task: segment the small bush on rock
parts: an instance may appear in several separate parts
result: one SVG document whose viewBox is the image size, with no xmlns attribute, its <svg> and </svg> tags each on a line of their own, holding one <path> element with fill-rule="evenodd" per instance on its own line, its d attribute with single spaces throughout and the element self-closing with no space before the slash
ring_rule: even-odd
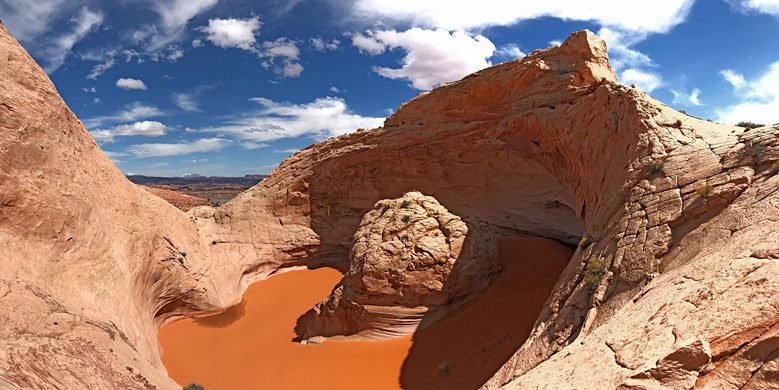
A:
<svg viewBox="0 0 779 390">
<path fill-rule="evenodd" d="M 761 127 L 765 126 L 765 124 L 761 124 L 750 121 L 741 121 L 736 124 L 736 126 L 752 129 Z"/>
<path fill-rule="evenodd" d="M 679 128 L 681 127 L 683 123 L 682 120 L 678 119 L 677 119 L 675 123 L 675 125 L 678 129 Z"/>
<path fill-rule="evenodd" d="M 375 210 L 380 210 L 383 206 L 384 205 L 380 202 L 375 205 Z"/>
<path fill-rule="evenodd" d="M 196 383 L 191 383 L 186 386 L 183 387 L 182 390 L 204 390 L 204 386 Z"/>
<path fill-rule="evenodd" d="M 713 191 L 713 187 L 711 185 L 707 184 L 703 184 L 696 187 L 695 188 L 695 193 L 705 199 L 706 199 L 710 196 L 712 191 Z"/>
<path fill-rule="evenodd" d="M 407 200 L 403 200 L 402 204 L 401 205 L 402 208 L 406 208 L 410 206 L 410 202 Z"/>
<path fill-rule="evenodd" d="M 768 173 L 770 177 L 771 176 L 775 176 L 778 172 L 779 174 L 779 162 L 775 162 L 771 167 Z"/>
<path fill-rule="evenodd" d="M 408 215 L 406 215 L 402 217 L 402 222 L 404 223 L 408 223 L 410 220 L 410 216 Z"/>
<path fill-rule="evenodd" d="M 441 363 L 438 367 L 438 376 L 442 378 L 445 378 L 448 374 L 451 369 L 454 368 L 454 365 L 447 362 L 443 362 L 445 363 Z"/>
<path fill-rule="evenodd" d="M 663 170 L 664 164 L 664 163 L 660 161 L 653 161 L 648 164 L 647 167 L 651 173 L 656 174 L 654 173 L 658 173 Z"/>
<path fill-rule="evenodd" d="M 588 261 L 585 267 L 585 272 L 583 280 L 584 285 L 591 293 L 598 286 L 605 275 L 609 264 L 606 258 L 601 256 L 593 256 Z"/>
</svg>

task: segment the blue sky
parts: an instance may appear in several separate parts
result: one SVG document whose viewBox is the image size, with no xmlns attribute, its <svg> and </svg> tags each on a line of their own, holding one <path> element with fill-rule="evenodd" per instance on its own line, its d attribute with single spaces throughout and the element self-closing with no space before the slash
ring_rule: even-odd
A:
<svg viewBox="0 0 779 390">
<path fill-rule="evenodd" d="M 656 0 L 648 3 L 613 0 L 523 2 L 514 0 L 270 0 L 258 1 L 236 0 L 0 0 L 0 19 L 49 74 L 62 96 L 118 167 L 125 173 L 168 176 L 190 173 L 232 176 L 267 173 L 297 149 L 332 136 L 378 125 L 403 102 L 442 83 L 564 40 L 573 30 L 590 29 L 608 41 L 611 60 L 623 84 L 633 83 L 672 107 L 702 118 L 731 124 L 744 119 L 773 125 L 779 118 L 779 0 Z"/>
</svg>

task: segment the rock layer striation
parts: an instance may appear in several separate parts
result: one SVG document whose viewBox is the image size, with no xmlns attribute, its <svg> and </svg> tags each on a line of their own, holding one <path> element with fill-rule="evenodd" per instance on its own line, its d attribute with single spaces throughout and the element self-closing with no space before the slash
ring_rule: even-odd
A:
<svg viewBox="0 0 779 390">
<path fill-rule="evenodd" d="M 128 182 L 106 157 L 59 96 L 49 79 L 4 28 L 0 28 L 0 217 L 0 244 L 4 261 L 0 271 L 0 388 L 144 388 L 177 389 L 165 374 L 155 337 L 158 326 L 178 318 L 220 311 L 238 302 L 247 285 L 289 267 L 314 267 L 345 263 L 363 217 L 382 199 L 396 199 L 412 189 L 433 197 L 451 213 L 495 236 L 544 236 L 579 246 L 544 307 L 528 340 L 483 388 L 603 389 L 775 388 L 779 367 L 779 276 L 778 126 L 747 130 L 701 120 L 673 110 L 635 88 L 620 85 L 608 62 L 606 43 L 588 31 L 574 33 L 560 46 L 534 52 L 522 59 L 493 66 L 409 100 L 379 128 L 340 136 L 311 146 L 290 157 L 260 183 L 219 208 L 201 206 L 184 213 Z M 377 289 L 357 272 L 345 280 L 359 297 Z M 443 302 L 416 291 L 404 301 L 389 301 L 400 306 Z"/>
</svg>

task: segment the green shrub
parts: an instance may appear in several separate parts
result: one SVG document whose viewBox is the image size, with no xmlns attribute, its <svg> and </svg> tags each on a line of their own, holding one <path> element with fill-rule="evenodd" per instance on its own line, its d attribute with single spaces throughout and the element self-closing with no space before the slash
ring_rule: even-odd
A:
<svg viewBox="0 0 779 390">
<path fill-rule="evenodd" d="M 743 157 L 752 159 L 755 164 L 758 164 L 763 157 L 764 149 L 762 145 L 758 143 L 754 143 L 753 141 L 749 141 L 744 147 L 742 151 Z"/>
<path fill-rule="evenodd" d="M 187 255 L 187 253 L 185 252 L 181 252 L 181 255 L 184 257 L 188 256 Z"/>
<path fill-rule="evenodd" d="M 211 241 L 213 242 L 210 244 L 215 245 L 218 243 L 216 241 Z"/>
<path fill-rule="evenodd" d="M 712 191 L 713 191 L 713 187 L 711 185 L 707 184 L 703 184 L 696 187 L 695 188 L 695 193 L 705 199 L 706 199 L 710 196 Z"/>
<path fill-rule="evenodd" d="M 380 202 L 375 205 L 375 210 L 380 210 L 383 206 L 384 205 Z"/>
<path fill-rule="evenodd" d="M 406 215 L 402 217 L 402 222 L 404 223 L 408 223 L 410 220 L 410 216 L 408 215 Z"/>
<path fill-rule="evenodd" d="M 664 166 L 664 162 L 658 160 L 656 161 L 650 162 L 647 166 L 648 170 L 653 174 L 661 172 Z"/>
<path fill-rule="evenodd" d="M 736 124 L 736 126 L 752 129 L 761 127 L 765 126 L 765 124 L 761 124 L 750 121 L 741 121 Z"/>
<path fill-rule="evenodd" d="M 196 383 L 191 383 L 186 386 L 183 387 L 182 390 L 204 390 L 204 386 Z"/>
<path fill-rule="evenodd" d="M 410 206 L 410 202 L 407 200 L 403 200 L 402 204 L 401 205 L 402 208 L 408 208 L 406 207 Z"/>
<path fill-rule="evenodd" d="M 437 370 L 438 374 L 439 377 L 443 378 L 447 377 L 448 374 L 451 369 L 455 367 L 454 365 L 450 363 L 444 362 L 439 365 Z"/>
<path fill-rule="evenodd" d="M 181 257 L 179 257 L 178 260 L 179 263 L 183 265 L 184 263 L 184 259 Z"/>
<path fill-rule="evenodd" d="M 679 128 L 681 127 L 683 123 L 682 120 L 678 119 L 677 119 L 675 123 L 675 125 L 678 129 Z"/>
<path fill-rule="evenodd" d="M 579 242 L 578 247 L 582 249 L 586 248 L 588 245 L 592 243 L 592 242 L 589 236 L 585 234 L 585 235 L 582 236 Z"/>
<path fill-rule="evenodd" d="M 601 256 L 592 256 L 587 262 L 585 268 L 585 272 L 583 280 L 584 285 L 591 293 L 598 286 L 605 275 L 609 264 L 606 258 Z"/>
</svg>

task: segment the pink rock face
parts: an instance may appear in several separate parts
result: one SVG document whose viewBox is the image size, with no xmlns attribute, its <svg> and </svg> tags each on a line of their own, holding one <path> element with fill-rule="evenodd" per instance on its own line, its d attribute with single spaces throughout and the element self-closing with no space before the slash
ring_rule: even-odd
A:
<svg viewBox="0 0 779 390">
<path fill-rule="evenodd" d="M 373 339 L 399 336 L 413 332 L 424 318 L 427 325 L 487 287 L 500 270 L 496 242 L 492 235 L 452 214 L 433 198 L 417 192 L 408 192 L 402 198 L 381 200 L 364 216 L 356 233 L 350 255 L 349 270 L 331 295 L 300 320 L 297 330 L 301 339 L 319 341 L 321 336 L 348 336 L 352 339 Z"/>
<path fill-rule="evenodd" d="M 585 237 L 551 294 L 528 340 L 483 388 L 556 389 L 655 388 L 776 389 L 779 310 L 779 225 L 778 126 L 749 130 L 708 122 L 677 112 L 635 88 L 620 85 L 608 62 L 605 43 L 589 31 L 573 33 L 562 46 L 533 52 L 525 58 L 490 67 L 408 101 L 379 128 L 340 136 L 308 147 L 283 162 L 268 178 L 219 208 L 201 206 L 184 213 L 128 182 L 106 157 L 59 96 L 47 76 L 4 28 L 0 29 L 0 246 L 4 258 L 0 273 L 0 388 L 142 388 L 177 389 L 166 376 L 155 337 L 159 325 L 177 318 L 222 310 L 238 302 L 247 285 L 289 267 L 346 264 L 362 220 L 381 199 L 397 199 L 413 189 L 433 198 L 486 237 L 541 235 L 574 245 Z M 413 312 L 398 313 L 416 300 L 435 308 L 479 290 L 492 270 L 467 273 L 475 285 L 452 283 L 458 262 L 447 275 L 448 256 L 440 240 L 422 233 L 416 236 L 428 252 L 413 256 L 403 238 L 370 235 L 353 250 L 354 264 L 371 264 L 370 273 L 356 268 L 323 306 L 339 315 L 336 324 L 366 324 L 342 308 L 369 298 L 381 303 L 373 312 L 416 325 Z M 372 243 L 388 246 L 390 256 L 380 256 Z M 397 322 L 386 321 L 388 332 L 400 333 Z M 414 272 L 397 266 L 401 260 L 414 265 Z M 410 297 L 397 299 L 398 290 Z"/>
</svg>

